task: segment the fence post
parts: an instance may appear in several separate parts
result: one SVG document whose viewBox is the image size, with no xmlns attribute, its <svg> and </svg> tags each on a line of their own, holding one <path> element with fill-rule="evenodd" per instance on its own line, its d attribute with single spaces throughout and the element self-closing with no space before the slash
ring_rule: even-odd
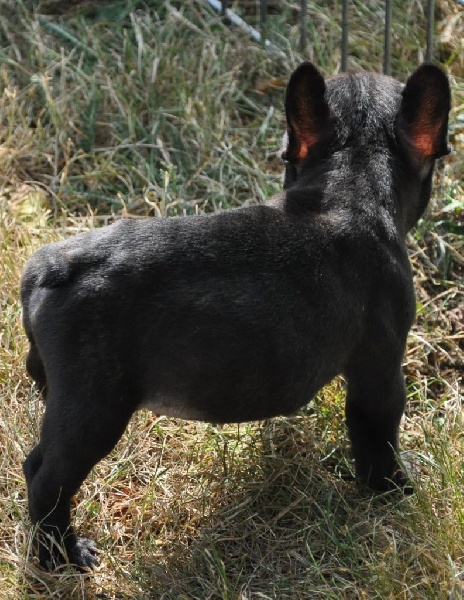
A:
<svg viewBox="0 0 464 600">
<path fill-rule="evenodd" d="M 391 75 L 391 33 L 392 11 L 392 4 L 391 0 L 386 0 L 385 7 L 385 20 L 384 43 L 384 51 L 383 70 L 384 74 Z"/>
<path fill-rule="evenodd" d="M 431 62 L 433 58 L 434 24 L 434 0 L 428 0 L 427 7 L 427 29 L 426 52 L 426 61 Z"/>
<path fill-rule="evenodd" d="M 261 43 L 264 47 L 265 46 L 267 34 L 266 28 L 267 10 L 267 0 L 260 0 L 260 23 Z"/>
<path fill-rule="evenodd" d="M 341 53 L 341 68 L 342 72 L 347 72 L 348 48 L 348 0 L 343 0 L 342 7 L 342 30 Z"/>
<path fill-rule="evenodd" d="M 306 49 L 307 41 L 306 16 L 307 18 L 307 0 L 301 0 L 300 13 L 300 49 L 302 52 Z"/>
</svg>

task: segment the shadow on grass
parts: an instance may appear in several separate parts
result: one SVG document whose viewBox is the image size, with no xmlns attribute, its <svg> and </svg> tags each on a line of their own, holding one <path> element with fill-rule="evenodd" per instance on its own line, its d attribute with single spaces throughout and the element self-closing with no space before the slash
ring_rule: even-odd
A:
<svg viewBox="0 0 464 600">
<path fill-rule="evenodd" d="M 376 580 L 375 588 L 381 592 L 382 586 L 375 562 L 385 563 L 384 556 L 390 552 L 394 538 L 403 535 L 396 531 L 393 516 L 404 501 L 402 493 L 378 495 L 356 485 L 350 472 L 345 452 L 340 452 L 341 462 L 321 461 L 321 449 L 314 446 L 314 440 L 291 420 L 276 420 L 261 432 L 263 445 L 260 456 L 252 463 L 243 460 L 223 480 L 211 481 L 205 492 L 209 494 L 207 509 L 192 532 L 186 527 L 180 536 L 163 547 L 163 559 L 159 560 L 159 552 L 150 560 L 150 548 L 136 563 L 136 576 L 140 587 L 152 598 L 273 598 L 356 597 Z"/>
<path fill-rule="evenodd" d="M 156 493 L 151 497 L 152 507 L 137 525 L 126 524 L 126 535 L 132 536 L 126 546 L 116 543 L 89 524 L 90 531 L 100 542 L 102 568 L 92 575 L 80 576 L 70 572 L 50 575 L 31 567 L 25 575 L 29 597 L 122 599 L 127 598 L 184 599 L 228 598 L 322 598 L 359 597 L 361 593 L 373 589 L 387 597 L 393 588 L 386 569 L 385 584 L 381 579 L 396 539 L 402 536 L 401 530 L 396 530 L 395 515 L 404 503 L 402 494 L 376 495 L 355 485 L 347 453 L 330 443 L 323 443 L 307 424 L 307 416 L 275 420 L 252 432 L 237 452 L 236 438 L 224 436 L 220 431 L 207 435 L 204 443 L 218 459 L 215 466 L 201 459 L 185 465 L 184 477 L 186 488 L 194 478 L 199 484 L 189 497 L 171 499 L 170 521 L 158 509 L 167 502 Z M 113 512 L 113 528 L 118 525 L 118 516 Z M 327 459 L 321 460 L 328 448 L 332 448 Z"/>
</svg>

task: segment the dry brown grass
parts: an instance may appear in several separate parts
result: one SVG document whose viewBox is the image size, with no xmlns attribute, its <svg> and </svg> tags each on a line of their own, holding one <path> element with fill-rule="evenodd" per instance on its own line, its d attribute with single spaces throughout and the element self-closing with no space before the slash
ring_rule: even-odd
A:
<svg viewBox="0 0 464 600">
<path fill-rule="evenodd" d="M 464 598 L 464 511 L 462 407 L 464 287 L 463 97 L 462 56 L 453 51 L 462 39 L 462 18 L 450 2 L 440 4 L 444 21 L 452 14 L 453 35 L 445 48 L 455 97 L 451 128 L 455 152 L 439 170 L 432 209 L 409 240 L 416 279 L 418 314 L 405 358 L 409 403 L 402 430 L 403 458 L 411 470 L 417 492 L 412 497 L 372 495 L 354 484 L 343 417 L 343 381 L 337 380 L 293 418 L 219 428 L 138 413 L 113 453 L 96 467 L 76 498 L 76 525 L 98 540 L 101 563 L 94 575 L 43 573 L 31 557 L 31 537 L 21 462 L 38 437 L 42 406 L 24 371 L 26 342 L 19 319 L 18 282 L 25 259 L 41 244 L 109 220 L 125 211 L 138 216 L 151 212 L 167 215 L 237 206 L 250 197 L 260 201 L 280 187 L 276 155 L 283 126 L 282 89 L 264 86 L 265 94 L 256 90 L 256 82 L 284 81 L 299 59 L 296 31 L 292 13 L 273 16 L 274 38 L 289 53 L 286 64 L 241 38 L 210 15 L 204 23 L 198 14 L 206 14 L 200 2 L 185 3 L 186 9 L 158 2 L 102 3 L 101 13 L 90 3 L 48 3 L 48 10 L 67 7 L 65 20 L 51 19 L 59 31 L 42 26 L 28 2 L 0 2 L 1 78 L 4 88 L 0 103 L 0 246 L 1 250 L 0 419 L 0 598 L 200 599 L 387 598 Z M 313 55 L 329 74 L 336 67 L 338 27 L 327 1 L 312 5 Z M 369 33 L 378 3 L 356 3 L 353 46 L 359 48 L 351 66 L 379 68 L 378 45 Z M 417 64 L 423 32 L 417 2 L 406 2 L 408 43 L 401 55 L 401 30 L 395 46 L 397 72 L 405 73 Z M 64 34 L 70 34 L 94 51 L 90 54 Z M 147 87 L 157 64 L 157 88 Z"/>
</svg>

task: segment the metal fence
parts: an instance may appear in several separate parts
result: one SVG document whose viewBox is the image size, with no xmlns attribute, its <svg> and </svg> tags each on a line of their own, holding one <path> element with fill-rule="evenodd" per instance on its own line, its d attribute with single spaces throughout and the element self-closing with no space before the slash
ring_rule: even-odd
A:
<svg viewBox="0 0 464 600">
<path fill-rule="evenodd" d="M 266 45 L 270 43 L 267 37 L 267 17 L 268 11 L 267 0 L 258 0 L 259 6 L 259 31 L 249 26 L 239 17 L 229 9 L 230 0 L 207 0 L 210 4 L 233 22 L 246 29 L 253 38 Z M 385 0 L 384 37 L 383 70 L 385 74 L 391 74 L 391 40 L 392 18 L 392 0 Z M 346 72 L 349 52 L 348 34 L 349 28 L 349 0 L 342 0 L 341 17 L 341 70 Z M 425 57 L 427 61 L 431 61 L 433 57 L 435 0 L 427 0 L 426 15 L 427 24 L 426 37 L 426 50 Z M 301 51 L 304 51 L 307 45 L 307 21 L 308 5 L 307 0 L 300 0 L 300 13 L 299 22 Z M 458 4 L 464 7 L 464 0 L 453 0 Z"/>
</svg>

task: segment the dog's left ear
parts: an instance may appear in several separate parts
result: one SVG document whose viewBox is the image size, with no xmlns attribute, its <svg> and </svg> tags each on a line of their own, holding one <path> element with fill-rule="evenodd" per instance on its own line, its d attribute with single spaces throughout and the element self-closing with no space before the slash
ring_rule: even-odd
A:
<svg viewBox="0 0 464 600">
<path fill-rule="evenodd" d="M 282 156 L 284 160 L 295 162 L 305 159 L 310 151 L 330 130 L 330 111 L 325 98 L 326 87 L 324 79 L 312 63 L 306 62 L 298 67 L 291 77 L 287 86 L 285 106 L 287 121 L 288 145 Z"/>
<path fill-rule="evenodd" d="M 448 128 L 448 116 L 451 106 L 451 96 L 448 78 L 442 70 L 431 64 L 425 64 L 420 67 L 409 77 L 404 88 L 401 106 L 398 116 L 397 125 L 399 137 L 412 152 L 413 157 L 420 163 L 428 159 L 436 159 L 449 153 L 447 132 Z"/>
</svg>

